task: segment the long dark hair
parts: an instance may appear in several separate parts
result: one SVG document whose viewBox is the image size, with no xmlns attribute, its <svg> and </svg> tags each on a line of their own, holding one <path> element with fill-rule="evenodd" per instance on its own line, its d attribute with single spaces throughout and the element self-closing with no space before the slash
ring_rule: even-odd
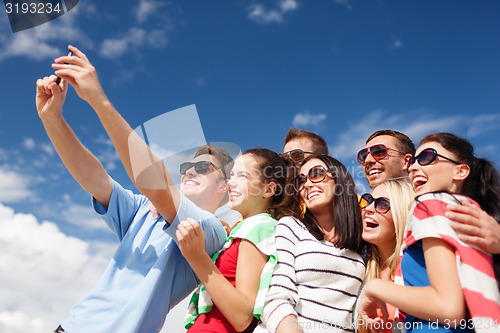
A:
<svg viewBox="0 0 500 333">
<path fill-rule="evenodd" d="M 302 163 L 302 165 L 313 159 L 317 159 L 325 163 L 332 175 L 335 182 L 335 190 L 332 203 L 333 207 L 336 239 L 335 245 L 340 248 L 348 249 L 360 253 L 364 251 L 365 244 L 362 238 L 362 230 L 363 226 L 361 213 L 354 182 L 350 174 L 343 164 L 331 156 L 325 155 L 309 155 Z M 299 218 L 304 224 L 312 235 L 319 240 L 324 240 L 324 235 L 318 226 L 318 222 L 312 213 L 307 208 L 304 216 Z M 296 191 L 295 195 L 297 199 L 301 197 Z"/>
<path fill-rule="evenodd" d="M 426 136 L 421 140 L 420 145 L 430 142 L 436 142 L 452 153 L 458 161 L 467 165 L 470 167 L 470 174 L 464 181 L 461 194 L 469 197 L 475 200 L 485 212 L 492 216 L 496 221 L 500 223 L 500 175 L 492 163 L 486 159 L 476 157 L 474 153 L 474 149 L 468 140 L 461 138 L 449 133 L 440 132 Z M 497 254 L 493 256 L 494 269 L 499 289 L 500 289 L 500 255 Z"/>
<path fill-rule="evenodd" d="M 272 198 L 271 205 L 268 209 L 268 213 L 276 219 L 286 216 L 295 216 L 299 214 L 300 208 L 298 202 L 288 199 L 294 194 L 289 189 L 288 185 L 295 172 L 295 167 L 289 159 L 283 158 L 275 152 L 264 148 L 254 148 L 244 151 L 242 155 L 250 154 L 256 157 L 261 171 L 264 183 L 274 182 L 276 185 L 276 190 Z M 284 203 L 288 201 L 288 205 Z"/>
</svg>

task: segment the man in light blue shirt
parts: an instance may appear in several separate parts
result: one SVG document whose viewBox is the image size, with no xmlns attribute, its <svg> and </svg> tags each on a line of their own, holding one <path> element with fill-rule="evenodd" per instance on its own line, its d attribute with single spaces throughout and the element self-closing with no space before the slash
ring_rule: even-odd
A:
<svg viewBox="0 0 500 333">
<path fill-rule="evenodd" d="M 198 283 L 198 279 L 179 250 L 175 233 L 179 222 L 189 217 L 199 221 L 205 233 L 205 249 L 210 256 L 221 248 L 226 238 L 226 233 L 222 225 L 213 213 L 226 199 L 226 176 L 233 160 L 224 150 L 207 146 L 200 148 L 191 161 L 182 164 L 180 192 L 176 187 L 163 164 L 155 159 L 150 163 L 134 159 L 128 154 L 149 159 L 152 155 L 148 148 L 113 107 L 103 92 L 93 68 L 85 55 L 75 48 L 69 47 L 76 55 L 71 59 L 62 59 L 75 65 L 65 65 L 65 70 L 57 74 L 65 80 L 58 86 L 55 82 L 55 75 L 37 81 L 37 110 L 47 133 L 67 169 L 82 187 L 93 196 L 93 207 L 101 215 L 120 241 L 120 245 L 96 287 L 72 308 L 69 318 L 63 320 L 56 332 L 80 333 L 141 332 L 148 333 L 161 331 L 167 312 L 188 294 Z M 94 108 L 111 139 L 130 177 L 143 195 L 134 194 L 122 187 L 109 176 L 99 161 L 78 139 L 61 114 L 67 90 L 67 82 L 71 82 L 80 97 Z M 150 211 L 151 202 L 156 206 L 162 216 L 155 220 Z M 76 71 L 87 70 L 89 75 L 74 76 Z M 138 167 L 142 169 L 139 177 L 134 173 Z"/>
</svg>

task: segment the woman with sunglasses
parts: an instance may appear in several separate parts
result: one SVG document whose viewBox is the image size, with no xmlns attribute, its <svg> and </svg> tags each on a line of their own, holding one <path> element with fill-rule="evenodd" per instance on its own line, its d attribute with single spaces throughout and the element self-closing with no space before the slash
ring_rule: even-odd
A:
<svg viewBox="0 0 500 333">
<path fill-rule="evenodd" d="M 365 282 L 375 279 L 381 279 L 385 281 L 393 282 L 395 278 L 396 273 L 400 260 L 400 251 L 403 243 L 405 226 L 410 206 L 414 198 L 414 192 L 412 187 L 407 181 L 399 180 L 391 180 L 382 183 L 374 188 L 371 193 L 366 193 L 361 196 L 360 205 L 362 209 L 363 223 L 364 225 L 362 237 L 365 242 L 369 243 L 370 255 L 368 259 L 365 277 Z M 391 332 L 394 326 L 394 318 L 396 311 L 396 307 L 388 306 L 388 321 L 385 325 L 384 332 Z M 369 332 L 366 326 L 361 321 L 357 328 L 358 332 Z"/>
<path fill-rule="evenodd" d="M 213 256 L 213 260 L 202 250 L 204 245 L 203 231 L 199 228 L 199 224 L 192 220 L 183 221 L 176 232 L 181 252 L 196 273 L 202 284 L 192 298 L 185 324 L 189 332 L 253 332 L 262 311 L 264 299 L 276 260 L 276 249 L 274 236 L 277 218 L 290 214 L 290 207 L 280 205 L 285 194 L 286 174 L 287 167 L 277 153 L 260 148 L 245 151 L 235 162 L 228 181 L 229 199 L 228 206 L 241 214 L 242 220 L 232 228 L 227 241 L 220 252 Z"/>
<path fill-rule="evenodd" d="M 261 323 L 255 332 L 353 332 L 351 324 L 354 306 L 365 271 L 365 265 L 361 256 L 364 246 L 361 236 L 362 232 L 362 221 L 354 183 L 347 169 L 338 160 L 326 155 L 311 155 L 304 160 L 294 184 L 296 192 L 292 200 L 303 202 L 307 208 L 303 216 L 285 217 L 279 220 L 276 229 L 276 238 L 278 261 L 267 297 Z"/>
<path fill-rule="evenodd" d="M 410 177 L 417 196 L 412 206 L 407 224 L 407 231 L 403 247 L 404 253 L 401 263 L 404 286 L 396 285 L 380 279 L 368 281 L 360 300 L 359 312 L 364 319 L 376 327 L 386 318 L 385 302 L 390 303 L 406 314 L 405 328 L 407 332 L 419 331 L 448 332 L 500 332 L 500 293 L 495 276 L 494 265 L 491 255 L 460 241 L 449 225 L 449 221 L 445 216 L 447 205 L 468 202 L 477 204 L 489 214 L 499 220 L 500 216 L 500 182 L 498 173 L 489 161 L 475 157 L 472 145 L 467 141 L 448 133 L 437 133 L 424 137 L 416 154 L 409 162 Z M 376 312 L 381 310 L 384 315 L 381 319 Z"/>
</svg>

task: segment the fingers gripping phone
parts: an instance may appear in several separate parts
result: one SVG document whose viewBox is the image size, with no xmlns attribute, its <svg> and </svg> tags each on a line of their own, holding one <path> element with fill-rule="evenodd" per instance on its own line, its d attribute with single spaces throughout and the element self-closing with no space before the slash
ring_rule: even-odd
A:
<svg viewBox="0 0 500 333">
<path fill-rule="evenodd" d="M 56 81 L 55 81 L 57 85 L 59 85 L 61 81 L 61 78 L 59 77 L 57 77 Z M 69 52 L 65 55 L 68 56 L 72 56 L 73 54 L 73 52 L 71 51 L 67 51 Z M 63 63 L 66 64 L 68 63 Z"/>
</svg>

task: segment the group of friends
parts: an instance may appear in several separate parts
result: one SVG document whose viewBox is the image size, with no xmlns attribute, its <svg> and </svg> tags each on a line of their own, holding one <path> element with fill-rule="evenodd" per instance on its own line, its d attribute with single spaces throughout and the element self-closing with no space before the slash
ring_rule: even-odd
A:
<svg viewBox="0 0 500 333">
<path fill-rule="evenodd" d="M 93 206 L 120 240 L 118 249 L 95 288 L 76 304 L 54 332 L 157 332 L 161 330 L 169 310 L 194 290 L 185 320 L 188 332 L 388 332 L 396 330 L 454 332 L 500 332 L 500 181 L 498 172 L 489 161 L 475 157 L 472 145 L 466 140 L 449 133 L 437 133 L 426 136 L 417 149 L 406 135 L 390 129 L 373 132 L 357 155 L 372 192 L 358 195 L 354 181 L 345 166 L 329 154 L 325 140 L 313 132 L 291 128 L 287 135 L 282 154 L 263 148 L 248 149 L 234 160 L 221 148 L 206 146 L 199 148 L 192 159 L 180 165 L 181 182 L 178 188 L 164 165 L 115 109 L 101 87 L 94 67 L 79 49 L 69 46 L 74 55 L 57 58 L 52 65 L 56 74 L 37 80 L 36 106 L 45 130 L 69 172 L 92 197 Z M 61 113 L 69 84 L 94 109 L 108 134 L 130 178 L 141 194 L 134 194 L 112 179 L 99 161 L 79 140 Z M 230 228 L 213 214 L 225 204 L 241 214 L 241 219 Z"/>
</svg>

